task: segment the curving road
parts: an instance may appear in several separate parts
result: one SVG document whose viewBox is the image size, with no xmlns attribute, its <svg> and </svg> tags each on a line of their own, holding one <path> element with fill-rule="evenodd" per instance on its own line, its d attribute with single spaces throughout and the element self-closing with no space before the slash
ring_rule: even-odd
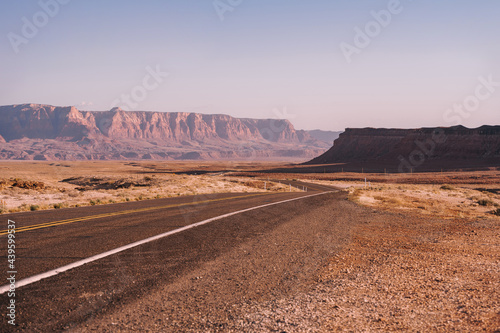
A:
<svg viewBox="0 0 500 333">
<path fill-rule="evenodd" d="M 223 253 L 284 223 L 292 217 L 323 202 L 326 195 L 321 193 L 336 191 L 331 187 L 292 181 L 285 181 L 293 186 L 301 189 L 307 187 L 307 192 L 218 194 L 203 195 L 67 209 L 1 215 L 3 226 L 0 230 L 0 238 L 2 246 L 2 259 L 7 267 L 7 220 L 15 220 L 16 232 L 16 281 L 23 281 L 27 284 L 16 289 L 16 329 L 34 331 L 58 330 L 75 326 L 128 300 L 136 299 L 156 286 L 171 283 L 200 265 L 215 259 Z M 130 247 L 60 273 L 38 279 L 30 278 L 126 246 Z M 1 331 L 8 331 L 14 329 L 3 316 Z M 164 233 L 168 236 L 139 244 L 133 244 Z M 4 305 L 10 301 L 4 288 L 0 296 Z M 2 273 L 4 282 L 9 277 L 5 268 Z M 190 227 L 203 220 L 210 223 Z M 225 215 L 222 219 L 213 219 Z"/>
</svg>

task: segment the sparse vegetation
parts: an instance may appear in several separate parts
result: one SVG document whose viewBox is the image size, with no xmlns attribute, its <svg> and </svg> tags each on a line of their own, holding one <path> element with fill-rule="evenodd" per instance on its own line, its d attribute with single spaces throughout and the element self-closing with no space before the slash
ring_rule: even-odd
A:
<svg viewBox="0 0 500 333">
<path fill-rule="evenodd" d="M 60 209 L 64 206 L 63 205 L 62 203 L 55 203 L 54 205 L 53 203 L 53 208 L 56 209 Z"/>
<path fill-rule="evenodd" d="M 2 163 L 2 178 L 0 178 L 0 193 L 6 201 L 4 212 L 30 211 L 30 205 L 38 205 L 40 209 L 60 209 L 59 203 L 64 201 L 64 207 L 73 207 L 118 202 L 174 197 L 186 195 L 228 192 L 264 192 L 264 181 L 266 181 L 266 191 L 289 191 L 289 185 L 267 181 L 269 174 L 237 172 L 225 173 L 221 175 L 194 175 L 182 173 L 200 167 L 198 162 L 155 162 L 154 166 L 147 162 L 130 163 L 126 162 L 98 162 L 86 163 L 68 162 L 72 167 L 59 168 L 57 163 L 37 163 L 35 171 L 32 164 L 21 162 Z M 307 175 L 291 174 L 273 174 L 272 178 L 310 181 L 314 179 L 323 179 L 324 185 L 350 187 L 349 198 L 368 205 L 418 211 L 427 214 L 441 214 L 457 217 L 462 210 L 465 217 L 471 216 L 468 212 L 494 217 L 490 212 L 494 209 L 499 208 L 500 198 L 497 185 L 500 181 L 500 174 L 496 171 L 433 174 L 389 175 L 341 173 Z M 209 168 L 220 171 L 226 162 L 210 162 Z M 365 176 L 371 181 L 372 188 L 363 189 Z M 247 170 L 254 170 L 258 165 L 251 163 L 242 166 Z M 291 191 L 301 191 L 293 187 Z M 20 186 L 13 187 L 14 182 Z M 154 169 L 159 172 L 153 175 Z"/>
<path fill-rule="evenodd" d="M 494 206 L 495 203 L 492 200 L 488 199 L 480 199 L 482 200 L 478 200 L 477 203 L 481 206 Z"/>
<path fill-rule="evenodd" d="M 479 190 L 465 187 L 460 187 L 454 188 L 453 193 L 444 193 L 439 190 L 443 186 L 425 185 L 407 185 L 403 187 L 396 185 L 384 185 L 384 189 L 381 191 L 376 187 L 369 189 L 363 188 L 362 182 L 348 188 L 349 192 L 349 199 L 360 203 L 369 206 L 381 208 L 386 210 L 401 209 L 408 210 L 413 212 L 450 218 L 468 218 L 478 216 L 487 216 L 499 210 L 492 212 L 484 208 L 489 207 L 500 207 L 498 203 L 500 197 L 495 194 L 488 194 L 489 198 L 485 198 Z M 445 188 L 450 189 L 447 185 Z"/>
<path fill-rule="evenodd" d="M 31 211 L 35 211 L 40 209 L 40 206 L 38 205 L 33 205 L 35 204 L 31 205 L 30 204 L 30 209 Z"/>
</svg>

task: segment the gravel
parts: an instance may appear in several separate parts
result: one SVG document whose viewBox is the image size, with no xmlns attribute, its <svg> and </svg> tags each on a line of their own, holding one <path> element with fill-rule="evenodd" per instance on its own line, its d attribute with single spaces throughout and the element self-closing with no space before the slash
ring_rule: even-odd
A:
<svg viewBox="0 0 500 333">
<path fill-rule="evenodd" d="M 354 332 L 375 331 L 385 332 L 390 331 L 438 332 L 463 331 L 500 332 L 500 253 L 499 249 L 500 231 L 499 218 L 470 220 L 463 219 L 445 220 L 408 214 L 384 212 L 362 207 L 346 200 L 344 194 L 327 195 L 327 200 L 311 202 L 309 209 L 280 225 L 270 232 L 259 235 L 180 277 L 173 283 L 162 285 L 147 295 L 117 307 L 112 311 L 96 317 L 70 330 L 76 332 L 98 331 L 103 332 L 313 332 L 342 331 Z"/>
</svg>

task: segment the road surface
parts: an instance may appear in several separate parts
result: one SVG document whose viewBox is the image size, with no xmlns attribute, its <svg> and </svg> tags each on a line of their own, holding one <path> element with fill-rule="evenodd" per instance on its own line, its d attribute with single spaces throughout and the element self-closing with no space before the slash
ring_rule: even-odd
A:
<svg viewBox="0 0 500 333">
<path fill-rule="evenodd" d="M 4 227 L 0 229 L 0 236 L 3 254 L 2 258 L 7 268 L 7 220 L 15 221 L 16 235 L 16 248 L 15 275 L 16 281 L 28 281 L 26 285 L 16 289 L 14 297 L 9 297 L 6 291 L 1 296 L 2 304 L 8 304 L 14 298 L 16 302 L 16 326 L 14 330 L 40 331 L 68 329 L 90 321 L 97 316 L 110 313 L 121 304 L 137 300 L 159 287 L 181 280 L 195 269 L 248 242 L 270 232 L 300 214 L 307 214 L 308 210 L 325 204 L 330 195 L 321 193 L 334 191 L 331 187 L 289 181 L 293 187 L 307 188 L 307 192 L 219 194 L 202 195 L 77 208 L 2 215 Z M 55 275 L 30 283 L 30 278 L 142 240 L 169 232 L 173 234 L 99 259 Z M 0 331 L 8 331 L 13 329 L 4 315 Z M 180 229 L 208 219 L 209 223 L 175 233 Z M 209 219 L 243 210 L 244 212 L 214 221 Z M 10 276 L 4 268 L 4 281 Z"/>
</svg>

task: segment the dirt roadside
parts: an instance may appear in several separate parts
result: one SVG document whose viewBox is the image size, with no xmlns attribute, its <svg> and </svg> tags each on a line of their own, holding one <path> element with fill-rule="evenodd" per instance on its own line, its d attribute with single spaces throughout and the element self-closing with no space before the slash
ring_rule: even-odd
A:
<svg viewBox="0 0 500 333">
<path fill-rule="evenodd" d="M 127 332 L 132 331 L 169 332 L 296 332 L 361 331 L 475 331 L 498 332 L 500 328 L 500 226 L 497 219 L 442 219 L 405 213 L 392 213 L 359 206 L 346 200 L 346 194 L 337 194 L 335 198 L 303 215 L 299 215 L 270 232 L 259 236 L 216 258 L 174 283 L 159 288 L 145 297 L 116 308 L 113 312 L 84 323 L 71 331 Z"/>
</svg>

